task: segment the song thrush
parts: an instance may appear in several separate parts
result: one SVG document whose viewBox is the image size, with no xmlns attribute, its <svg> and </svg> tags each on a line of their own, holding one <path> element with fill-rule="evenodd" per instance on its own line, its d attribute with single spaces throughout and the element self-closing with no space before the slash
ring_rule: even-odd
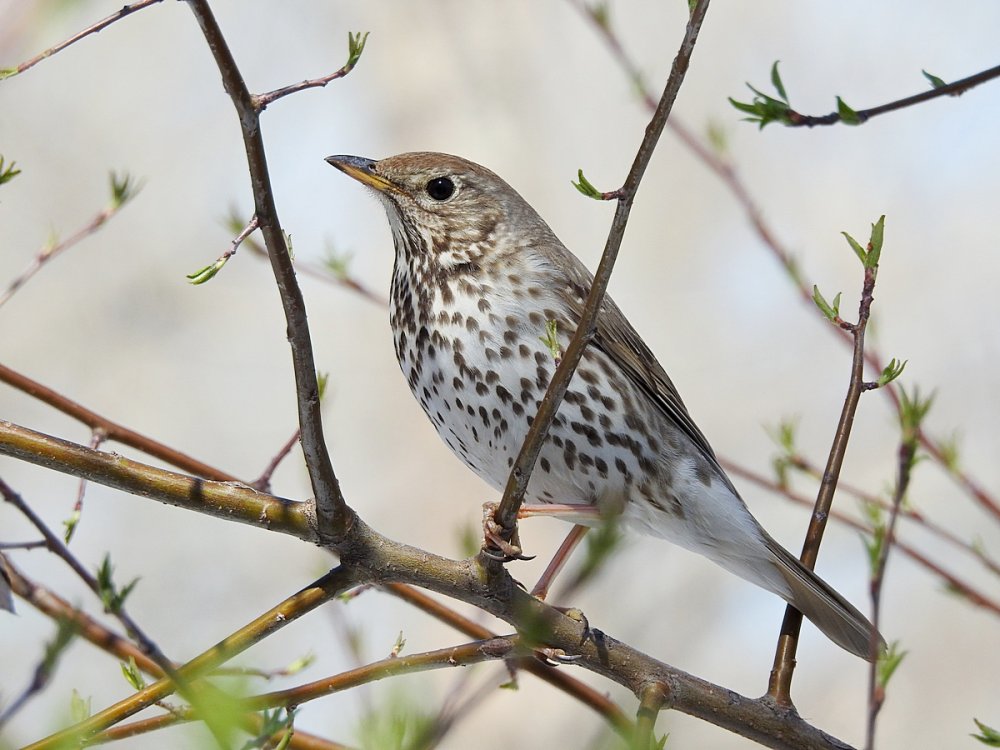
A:
<svg viewBox="0 0 1000 750">
<path fill-rule="evenodd" d="M 555 368 L 554 352 L 547 334 L 554 328 L 558 346 L 565 348 L 576 329 L 593 277 L 526 201 L 489 169 L 451 155 L 411 152 L 377 161 L 353 156 L 331 156 L 326 161 L 375 191 L 386 209 L 395 244 L 395 262 L 391 287 L 390 318 L 398 361 L 413 394 L 448 447 L 494 488 L 502 489 Z M 583 505 L 620 512 L 624 525 L 668 540 L 705 556 L 731 572 L 773 592 L 797 608 L 840 647 L 868 659 L 873 627 L 858 610 L 769 536 L 749 512 L 661 365 L 613 301 L 605 298 L 595 336 L 585 352 L 543 446 L 526 492 L 526 502 Z"/>
</svg>

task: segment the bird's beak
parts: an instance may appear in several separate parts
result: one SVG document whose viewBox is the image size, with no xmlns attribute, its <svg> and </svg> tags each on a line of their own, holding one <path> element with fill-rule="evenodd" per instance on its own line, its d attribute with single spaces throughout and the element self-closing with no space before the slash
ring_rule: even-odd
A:
<svg viewBox="0 0 1000 750">
<path fill-rule="evenodd" d="M 374 172 L 374 168 L 377 162 L 368 158 L 346 155 L 328 156 L 325 161 L 359 182 L 380 192 L 386 192 L 394 189 L 394 185 Z"/>
</svg>

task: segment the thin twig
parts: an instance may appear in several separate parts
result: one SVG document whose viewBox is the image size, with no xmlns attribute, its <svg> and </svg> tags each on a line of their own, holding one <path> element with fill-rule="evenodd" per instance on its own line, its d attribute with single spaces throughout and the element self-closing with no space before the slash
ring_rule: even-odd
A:
<svg viewBox="0 0 1000 750">
<path fill-rule="evenodd" d="M 46 245 L 39 250 L 24 271 L 9 284 L 3 293 L 0 293 L 0 308 L 7 302 L 48 263 L 64 252 L 101 229 L 137 192 L 136 186 L 131 184 L 128 175 L 121 179 L 112 174 L 112 202 L 99 212 L 85 225 L 64 240 Z"/>
<path fill-rule="evenodd" d="M 995 601 L 931 560 L 921 552 L 897 539 L 895 543 L 897 549 L 905 554 L 929 572 L 942 580 L 949 589 L 965 598 L 971 603 L 988 611 L 995 615 L 1000 615 L 1000 602 Z M 763 475 L 731 462 L 723 462 L 726 471 L 772 492 L 801 507 L 812 509 L 815 501 L 790 489 Z M 866 535 L 870 535 L 872 531 L 871 527 L 840 511 L 834 509 L 831 513 L 831 518 Z"/>
<path fill-rule="evenodd" d="M 656 719 L 667 701 L 669 694 L 669 688 L 663 683 L 654 682 L 644 687 L 640 696 L 640 703 L 637 713 L 636 729 L 632 747 L 636 750 L 652 750 L 656 747 L 654 732 Z"/>
<path fill-rule="evenodd" d="M 406 583 L 471 604 L 520 628 L 542 628 L 547 646 L 578 656 L 574 663 L 638 693 L 649 681 L 661 681 L 671 686 L 674 708 L 774 748 L 793 750 L 842 750 L 847 746 L 799 718 L 794 711 L 777 708 L 769 698 L 751 699 L 671 667 L 546 605 L 519 588 L 509 576 L 487 575 L 478 560 L 452 560 L 385 538 L 355 517 L 344 555 L 351 563 L 348 587 L 366 583 Z M 314 544 L 319 542 L 315 525 L 302 507 L 310 504 L 284 501 L 241 485 L 198 480 L 99 452 L 0 421 L 0 455 L 8 455 L 159 501 L 292 535 Z M 283 611 L 269 612 L 254 623 L 273 623 L 286 616 Z M 143 703 L 162 699 L 161 687 L 136 699 Z M 104 713 L 97 723 L 122 720 Z M 238 640 L 245 638 L 241 629 Z"/>
<path fill-rule="evenodd" d="M 270 481 L 279 464 L 286 458 L 300 438 L 301 434 L 300 430 L 296 429 L 290 438 L 286 441 L 272 458 L 265 469 L 259 477 L 251 483 L 251 486 L 261 491 L 271 493 Z"/>
<path fill-rule="evenodd" d="M 814 308 L 811 288 L 805 281 L 794 255 L 778 238 L 777 234 L 764 218 L 763 210 L 754 200 L 732 163 L 709 149 L 685 126 L 675 117 L 671 117 L 666 125 L 711 172 L 715 173 L 737 201 L 764 247 L 768 249 L 786 272 L 803 302 Z M 945 468 L 954 481 L 994 518 L 1000 521 L 1000 501 L 965 471 L 948 460 L 943 441 L 921 429 L 919 434 L 922 446 L 933 459 Z M 656 104 L 635 62 L 630 58 L 610 24 L 596 15 L 595 8 L 577 0 L 568 1 L 591 22 L 603 39 L 617 62 L 638 89 L 640 97 L 647 108 L 653 110 Z M 871 347 L 867 347 L 865 358 L 872 372 L 882 372 L 885 366 L 884 359 Z M 895 382 L 879 389 L 891 402 L 897 413 L 900 407 L 899 394 Z M 852 344 L 852 337 L 840 328 L 831 328 L 839 333 L 842 341 Z"/>
<path fill-rule="evenodd" d="M 262 111 L 277 99 L 290 95 L 309 88 L 324 87 L 332 81 L 342 78 L 351 72 L 359 60 L 367 39 L 368 33 L 354 35 L 349 32 L 349 57 L 347 63 L 335 72 L 325 76 L 304 81 L 277 89 L 262 95 L 254 95 L 253 100 L 258 111 Z"/>
<path fill-rule="evenodd" d="M 630 737 L 635 727 L 618 705 L 607 696 L 564 672 L 549 666 L 533 658 L 526 658 L 518 661 L 516 667 L 526 671 L 575 698 L 598 713 L 623 737 Z M 384 590 L 418 608 L 472 638 L 483 639 L 495 637 L 495 633 L 458 613 L 425 593 L 408 585 L 395 583 L 382 586 Z"/>
<path fill-rule="evenodd" d="M 0 80 L 22 73 L 32 67 L 89 35 L 99 32 L 113 23 L 135 12 L 162 1 L 163 0 L 142 0 L 137 2 L 124 6 L 116 12 L 56 45 L 47 49 L 38 55 L 12 68 L 0 70 Z"/>
<path fill-rule="evenodd" d="M 48 549 L 62 559 L 100 600 L 102 597 L 101 586 L 98 581 L 82 564 L 57 535 L 55 535 L 19 494 L 12 489 L 6 482 L 0 479 L 0 494 L 9 503 L 20 511 L 44 537 Z M 149 656 L 168 674 L 172 672 L 172 664 L 151 638 L 149 638 L 122 606 L 108 608 L 110 613 L 118 619 L 143 652 Z"/>
<path fill-rule="evenodd" d="M 67 621 L 72 625 L 77 635 L 103 651 L 126 663 L 132 661 L 139 670 L 154 677 L 163 677 L 163 672 L 156 663 L 145 654 L 132 642 L 105 626 L 49 589 L 29 579 L 8 560 L 5 569 L 9 576 L 14 593 L 54 621 Z M 290 746 L 299 750 L 341 750 L 342 746 L 302 732 L 297 732 Z M 249 729 L 253 729 L 260 725 L 260 716 L 249 715 L 241 718 L 251 723 Z"/>
<path fill-rule="evenodd" d="M 904 424 L 903 434 L 898 453 L 898 474 L 889 517 L 872 572 L 870 591 L 872 606 L 872 620 L 874 628 L 878 629 L 881 617 L 882 593 L 889 553 L 894 545 L 897 521 L 910 481 L 918 444 L 915 432 L 911 432 Z M 874 657 L 869 669 L 869 709 L 866 730 L 866 750 L 874 750 L 875 746 L 874 742 L 877 717 L 884 703 L 885 695 L 884 685 L 879 680 L 880 662 Z M 872 643 L 872 657 L 877 656 L 877 644 Z"/>
<path fill-rule="evenodd" d="M 920 526 L 933 535 L 953 545 L 973 557 L 994 574 L 1000 575 L 1000 563 L 989 556 L 985 550 L 963 539 L 953 532 L 932 520 L 919 510 L 911 507 L 900 507 L 897 511 L 902 517 Z M 894 504 L 873 493 L 864 490 L 856 486 L 841 481 L 838 486 L 841 492 L 851 495 L 869 505 L 888 511 L 894 511 Z M 821 479 L 822 471 L 806 457 L 796 453 L 786 457 L 790 466 L 816 479 Z"/>
<path fill-rule="evenodd" d="M 509 475 L 502 500 L 494 515 L 508 542 L 514 534 L 517 516 L 536 460 L 574 373 L 594 333 L 596 322 L 622 241 L 632 205 L 641 181 L 667 120 L 687 70 L 710 0 L 699 0 L 692 12 L 657 108 L 652 117 L 624 183 L 618 192 L 616 211 L 598 269 L 581 314 L 578 326 L 554 374 Z"/>
<path fill-rule="evenodd" d="M 871 310 L 877 267 L 866 267 L 859 306 L 857 324 L 844 324 L 853 336 L 854 348 L 849 385 L 813 510 L 800 557 L 801 562 L 810 569 L 814 569 L 829 516 L 850 437 L 854 419 L 861 395 L 867 390 L 864 378 L 864 345 L 865 333 Z M 795 664 L 795 658 L 802 621 L 802 613 L 788 604 L 782 623 L 767 692 L 781 705 L 792 706 L 790 687 Z"/>
<path fill-rule="evenodd" d="M 326 544 L 336 544 L 344 539 L 353 517 L 341 492 L 324 437 L 315 364 L 304 303 L 277 213 L 259 121 L 259 111 L 227 44 L 207 0 L 187 0 L 196 18 L 214 57 L 225 88 L 236 109 L 245 146 L 257 219 L 265 242 L 285 314 L 294 372 L 302 447 L 315 499 L 317 521 L 321 540 Z"/>
<path fill-rule="evenodd" d="M 958 96 L 972 88 L 1000 76 L 1000 65 L 959 80 L 923 91 L 917 94 L 874 107 L 853 112 L 851 124 L 862 124 L 876 116 L 908 107 L 943 96 Z M 787 120 L 781 122 L 790 127 L 811 127 L 835 124 L 844 121 L 844 117 L 839 111 L 822 116 L 803 115 L 790 108 L 786 112 Z"/>
<path fill-rule="evenodd" d="M 201 478 L 224 482 L 239 482 L 236 477 L 204 463 L 188 455 L 167 446 L 162 443 L 121 425 L 85 407 L 54 390 L 0 363 L 0 381 L 37 399 L 89 427 L 93 432 L 105 435 L 107 439 L 129 446 Z"/>
<path fill-rule="evenodd" d="M 355 583 L 351 573 L 343 568 L 336 568 L 312 584 L 257 618 L 241 629 L 177 669 L 176 674 L 182 679 L 190 682 L 204 676 L 220 665 L 286 625 L 311 611 Z M 174 691 L 174 681 L 162 679 L 121 701 L 70 727 L 28 746 L 24 750 L 41 750 L 74 745 L 163 699 Z"/>
</svg>

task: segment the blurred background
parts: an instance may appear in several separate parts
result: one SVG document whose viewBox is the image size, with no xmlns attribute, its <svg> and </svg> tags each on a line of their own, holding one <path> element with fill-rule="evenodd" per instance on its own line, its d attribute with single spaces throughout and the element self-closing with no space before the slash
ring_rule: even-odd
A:
<svg viewBox="0 0 1000 750">
<path fill-rule="evenodd" d="M 0 361 L 111 418 L 248 480 L 256 478 L 296 426 L 292 375 L 280 305 L 268 264 L 242 250 L 209 285 L 194 287 L 185 278 L 229 247 L 228 212 L 249 216 L 252 206 L 238 121 L 198 27 L 186 4 L 170 2 L 142 11 L 0 85 L 0 153 L 24 172 L 0 190 L 0 289 L 15 277 L 54 233 L 65 238 L 107 205 L 109 170 L 126 171 L 143 181 L 142 193 L 103 229 L 48 266 L 0 310 Z M 717 3 L 709 13 L 674 115 L 703 139 L 713 127 L 775 235 L 796 254 L 805 282 L 842 297 L 845 317 L 854 317 L 862 272 L 840 231 L 865 241 L 870 223 L 886 213 L 886 234 L 870 340 L 884 355 L 910 360 L 901 382 L 937 396 L 926 426 L 935 435 L 960 437 L 960 462 L 995 495 L 1000 489 L 997 325 L 1000 82 L 884 116 L 858 128 L 756 129 L 726 99 L 749 99 L 746 80 L 765 91 L 774 59 L 797 111 L 825 115 L 839 96 L 859 110 L 926 89 L 921 69 L 950 81 L 996 65 L 1000 7 L 994 2 L 877 4 L 852 0 L 835 4 Z M 348 258 L 351 277 L 386 296 L 392 262 L 391 238 L 382 209 L 371 196 L 322 161 L 335 152 L 377 157 L 413 150 L 451 151 L 493 168 L 533 204 L 566 244 L 593 269 L 603 247 L 614 207 L 579 196 L 570 184 L 578 168 L 602 191 L 621 185 L 649 115 L 592 24 L 567 0 L 507 3 L 218 0 L 212 5 L 251 90 L 259 93 L 332 72 L 346 61 L 348 31 L 371 32 L 362 60 L 348 78 L 277 101 L 262 118 L 279 215 L 300 261 Z M 727 188 L 668 131 L 659 145 L 635 205 L 610 291 L 673 377 L 693 415 L 720 455 L 767 474 L 776 449 L 765 428 L 795 417 L 801 453 L 823 464 L 846 390 L 850 352 L 813 307 L 803 303 Z M 452 457 L 412 399 L 395 363 L 386 310 L 340 286 L 302 278 L 319 368 L 331 376 L 324 411 L 327 439 L 347 498 L 367 522 L 393 538 L 453 557 L 495 493 Z M 332 558 L 294 539 L 216 520 L 91 485 L 72 549 L 93 569 L 109 551 L 120 583 L 139 577 L 129 610 L 172 659 L 191 657 L 326 571 Z M 655 540 L 631 537 L 595 582 L 572 598 L 594 626 L 672 665 L 752 697 L 764 693 L 783 603 L 695 556 Z M 896 554 L 888 570 L 882 631 L 909 652 L 891 685 L 878 730 L 882 747 L 975 747 L 973 717 L 1000 726 L 996 616 L 945 591 L 941 580 Z M 367 713 L 431 713 L 482 688 L 490 695 L 447 734 L 442 748 L 613 747 L 599 717 L 527 674 L 516 691 L 488 689 L 509 677 L 491 665 L 394 679 L 304 705 L 295 726 L 350 744 L 376 746 L 360 728 Z M 311 651 L 317 660 L 298 682 L 387 656 L 401 630 L 411 654 L 466 640 L 407 605 L 373 590 L 345 605 L 328 605 L 241 656 L 236 663 L 276 669 Z M 863 742 L 867 667 L 805 625 L 793 693 L 801 715 L 853 745 Z M 80 640 L 65 655 L 52 684 L 5 729 L 8 747 L 33 741 L 67 722 L 73 688 L 101 708 L 131 692 L 112 660 Z M 0 0 L 0 68 L 17 64 L 121 7 L 121 2 Z M 682 33 L 686 2 L 610 2 L 612 26 L 658 96 Z M 888 400 L 878 393 L 863 397 L 843 477 L 877 494 L 893 485 L 898 432 Z M 935 464 L 917 466 L 910 503 L 965 539 L 1000 550 L 999 530 Z M 21 601 L 16 616 L 0 615 L 0 694 L 8 701 L 27 684 L 55 625 Z M 78 484 L 74 479 L 0 457 L 0 474 L 57 529 L 72 509 Z M 866 553 L 855 531 L 832 524 L 820 555 L 819 573 L 864 610 L 868 608 Z M 88 430 L 7 386 L 0 386 L 0 418 L 86 444 Z M 737 481 L 754 513 L 785 546 L 798 551 L 809 514 L 778 497 Z M 975 560 L 903 520 L 901 537 L 996 600 L 1000 586 Z M 33 550 L 12 555 L 26 573 L 97 615 L 100 607 L 53 555 Z M 752 743 L 672 711 L 656 725 L 674 747 L 746 748 Z M 524 545 L 539 558 L 511 568 L 529 586 L 568 527 L 557 521 L 531 520 L 521 529 Z M 204 746 L 207 735 L 193 726 L 122 742 L 127 749 Z M 279 496 L 308 498 L 306 472 L 296 451 L 274 478 Z M 17 512 L 0 505 L 3 542 L 35 537 Z M 565 668 L 634 711 L 633 697 L 600 677 Z M 841 495 L 838 507 L 857 514 L 853 499 Z M 794 487 L 814 495 L 813 483 L 798 477 Z"/>
</svg>

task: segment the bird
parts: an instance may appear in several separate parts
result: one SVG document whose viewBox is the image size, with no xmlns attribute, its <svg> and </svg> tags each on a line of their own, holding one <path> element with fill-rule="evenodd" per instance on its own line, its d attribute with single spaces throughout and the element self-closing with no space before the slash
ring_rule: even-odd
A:
<svg viewBox="0 0 1000 750">
<path fill-rule="evenodd" d="M 576 331 L 593 278 L 584 264 L 561 242 L 532 206 L 495 172 L 465 159 L 442 153 L 409 152 L 377 160 L 349 155 L 330 156 L 325 161 L 373 191 L 386 210 L 395 248 L 390 295 L 390 321 L 398 363 L 412 393 L 449 449 L 492 487 L 501 491 L 554 373 L 559 355 Z M 525 504 L 579 508 L 583 518 L 617 513 L 623 527 L 663 539 L 704 556 L 730 572 L 783 598 L 846 651 L 869 660 L 885 643 L 862 613 L 768 534 L 750 512 L 662 366 L 611 297 L 605 295 L 594 332 L 543 443 L 525 494 Z"/>
</svg>

